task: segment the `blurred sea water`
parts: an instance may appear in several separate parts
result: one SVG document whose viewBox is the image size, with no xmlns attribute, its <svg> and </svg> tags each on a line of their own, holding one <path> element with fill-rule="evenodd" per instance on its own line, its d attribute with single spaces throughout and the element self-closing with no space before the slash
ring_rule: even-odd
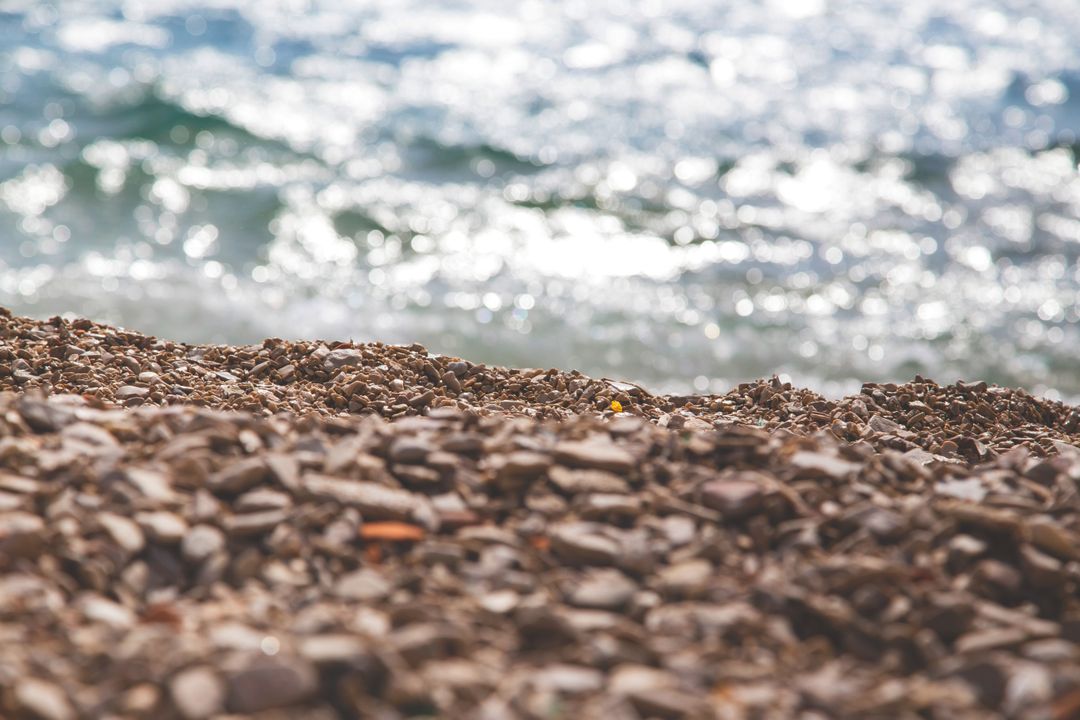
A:
<svg viewBox="0 0 1080 720">
<path fill-rule="evenodd" d="M 434 351 L 490 363 L 564 368 L 639 381 L 656 390 L 722 391 L 736 382 L 776 372 L 835 396 L 867 380 L 979 378 L 1072 399 L 1080 396 L 1080 17 L 1074 1 L 782 0 L 754 3 L 717 0 L 524 2 L 381 0 L 3 0 L 0 4 L 0 304 L 39 318 L 69 312 L 187 341 L 253 342 L 267 336 L 421 342 Z"/>
</svg>

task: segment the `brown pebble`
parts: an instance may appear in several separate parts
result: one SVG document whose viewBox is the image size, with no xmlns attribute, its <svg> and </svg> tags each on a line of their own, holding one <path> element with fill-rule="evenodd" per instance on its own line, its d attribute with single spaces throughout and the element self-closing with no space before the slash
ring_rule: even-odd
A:
<svg viewBox="0 0 1080 720">
<path fill-rule="evenodd" d="M 299 704 L 313 695 L 318 690 L 318 675 L 310 664 L 298 658 L 256 658 L 246 669 L 232 675 L 228 681 L 228 710 L 238 713 L 254 713 L 276 708 L 283 708 Z"/>
</svg>

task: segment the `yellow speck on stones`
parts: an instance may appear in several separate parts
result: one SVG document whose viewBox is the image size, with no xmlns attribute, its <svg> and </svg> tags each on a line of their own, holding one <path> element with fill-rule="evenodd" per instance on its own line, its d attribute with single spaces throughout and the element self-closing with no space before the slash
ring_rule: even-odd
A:
<svg viewBox="0 0 1080 720">
<path fill-rule="evenodd" d="M 612 412 L 619 413 L 623 411 L 623 407 L 621 403 L 617 400 L 613 400 L 610 405 Z"/>
</svg>

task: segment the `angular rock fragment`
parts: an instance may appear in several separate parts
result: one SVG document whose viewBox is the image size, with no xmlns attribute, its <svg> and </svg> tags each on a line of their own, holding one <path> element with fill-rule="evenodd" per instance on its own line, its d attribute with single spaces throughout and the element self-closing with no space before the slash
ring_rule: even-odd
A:
<svg viewBox="0 0 1080 720">
<path fill-rule="evenodd" d="M 718 510 L 727 520 L 739 520 L 749 516 L 761 510 L 764 504 L 765 493 L 761 485 L 757 482 L 745 480 L 716 480 L 705 483 L 702 487 L 701 492 L 702 502 L 708 507 Z"/>
<path fill-rule="evenodd" d="M 575 467 L 589 468 L 609 471 L 618 474 L 625 474 L 630 472 L 634 466 L 634 457 L 624 449 L 616 445 L 596 440 L 589 441 L 567 441 L 557 444 L 554 450 L 556 461 Z"/>
<path fill-rule="evenodd" d="M 551 534 L 551 547 L 554 552 L 568 562 L 585 565 L 612 565 L 617 561 L 621 549 L 619 543 L 594 531 L 590 526 L 583 524 L 568 524 L 557 528 Z"/>
<path fill-rule="evenodd" d="M 253 487 L 264 481 L 267 473 L 266 463 L 260 458 L 251 458 L 232 463 L 210 476 L 207 481 L 207 486 L 215 493 L 237 494 Z"/>
</svg>

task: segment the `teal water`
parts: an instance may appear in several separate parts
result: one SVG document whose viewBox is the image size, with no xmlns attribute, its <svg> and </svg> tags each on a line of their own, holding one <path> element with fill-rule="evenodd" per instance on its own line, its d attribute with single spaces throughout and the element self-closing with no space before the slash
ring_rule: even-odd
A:
<svg viewBox="0 0 1080 720">
<path fill-rule="evenodd" d="M 567 368 L 639 381 L 660 390 L 715 390 L 772 372 L 835 395 L 868 380 L 980 378 L 1070 398 L 1080 397 L 1080 172 L 1080 17 L 1073 2 L 804 1 L 623 3 L 619 2 L 206 1 L 8 0 L 0 5 L 0 304 L 33 316 L 72 313 L 188 341 L 250 342 L 268 336 L 421 342 L 434 351 L 492 363 Z"/>
</svg>

